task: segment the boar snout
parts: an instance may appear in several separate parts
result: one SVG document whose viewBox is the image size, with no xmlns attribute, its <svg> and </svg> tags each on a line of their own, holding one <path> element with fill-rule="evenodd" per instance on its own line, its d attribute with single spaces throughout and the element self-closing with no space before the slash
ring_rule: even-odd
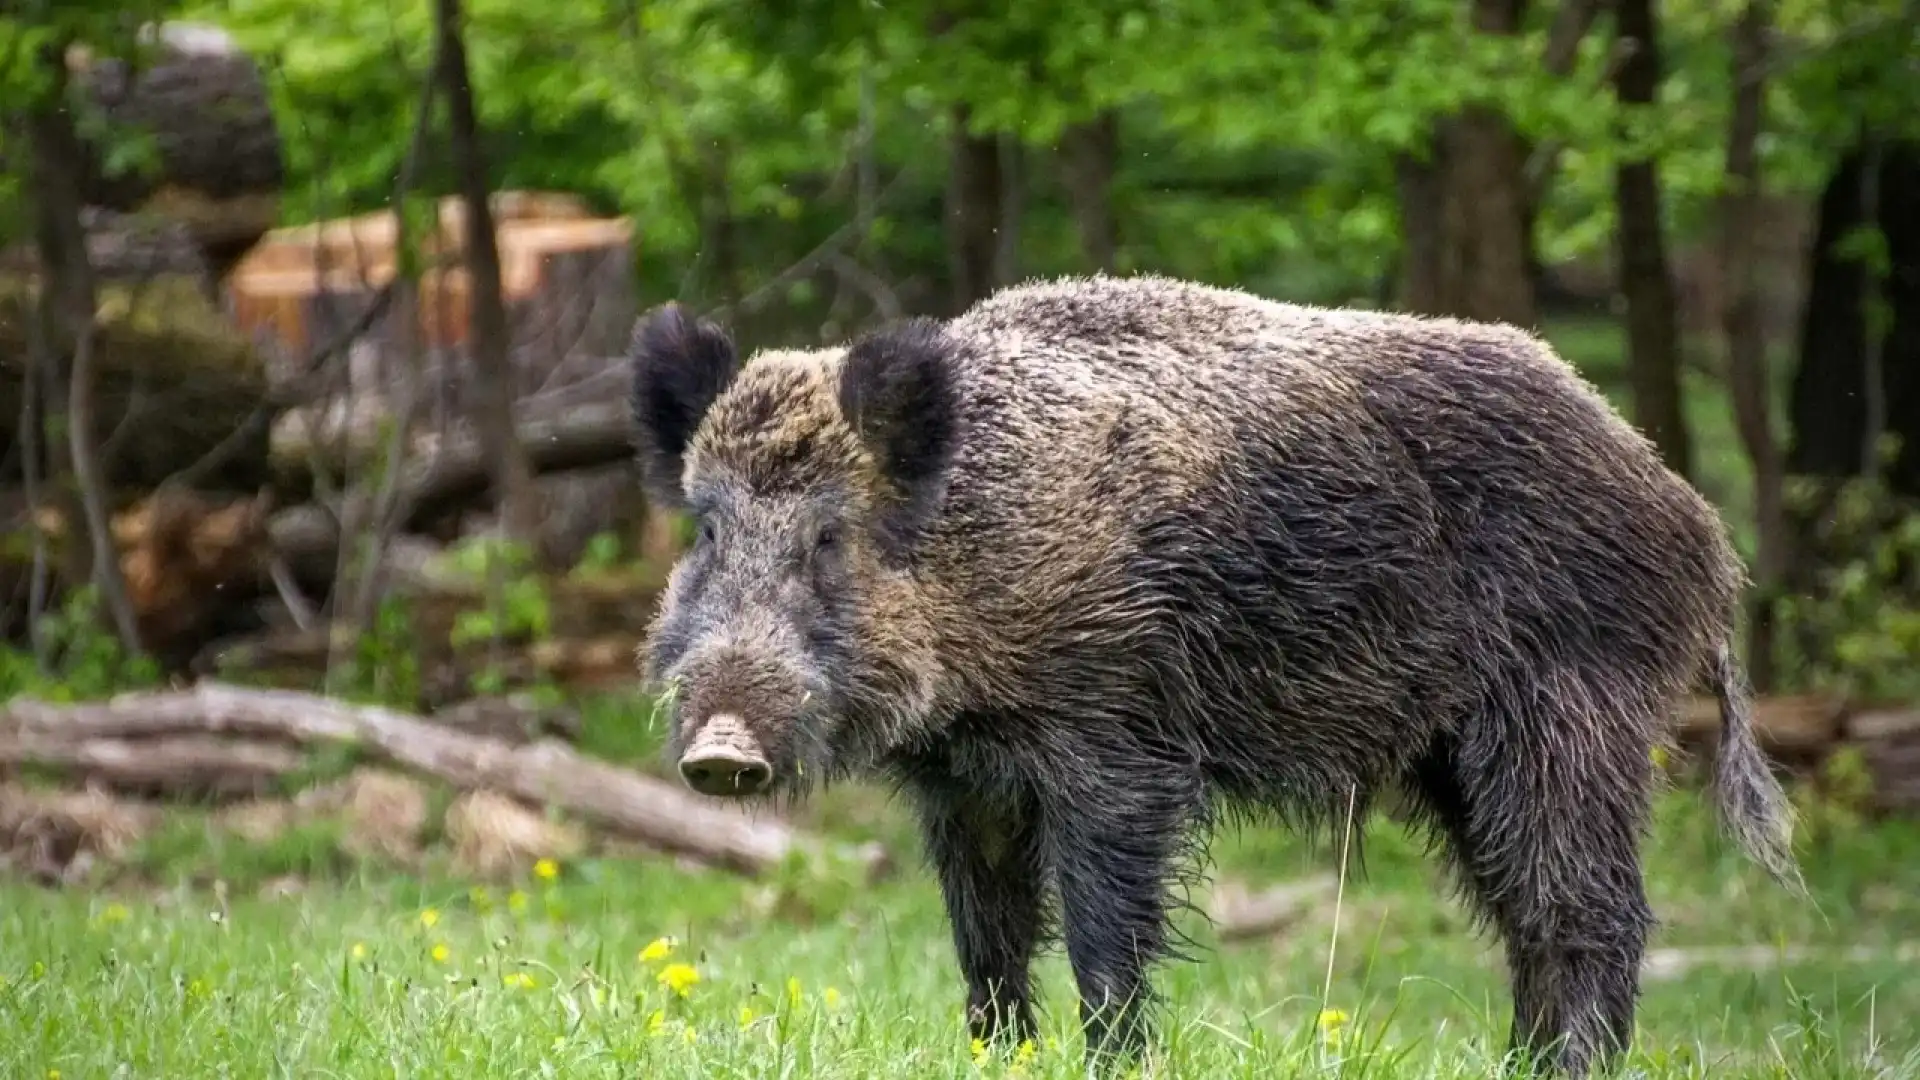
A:
<svg viewBox="0 0 1920 1080">
<path fill-rule="evenodd" d="M 747 796 L 759 793 L 769 787 L 773 778 L 772 766 L 741 718 L 728 714 L 719 714 L 708 720 L 693 737 L 679 759 L 678 768 L 684 782 L 694 791 L 711 796 Z"/>
</svg>

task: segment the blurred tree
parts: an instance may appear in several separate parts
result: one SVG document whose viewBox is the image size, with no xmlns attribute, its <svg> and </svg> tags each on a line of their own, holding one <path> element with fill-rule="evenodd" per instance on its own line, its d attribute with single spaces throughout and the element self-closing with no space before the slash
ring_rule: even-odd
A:
<svg viewBox="0 0 1920 1080">
<path fill-rule="evenodd" d="M 81 209 L 90 174 L 111 175 L 145 165 L 137 147 L 130 153 L 108 132 L 91 152 L 81 128 L 104 129 L 98 103 L 76 87 L 70 71 L 70 51 L 76 46 L 131 59 L 140 51 L 138 28 L 161 12 L 158 4 L 71 2 L 14 4 L 0 24 L 0 44 L 5 46 L 8 101 L 17 105 L 5 115 L 10 162 L 24 166 L 24 180 L 16 180 L 32 209 L 39 279 L 37 361 L 27 366 L 38 386 L 22 398 L 38 409 L 38 424 L 22 423 L 21 438 L 33 438 L 35 425 L 44 430 L 49 469 L 48 486 L 67 523 L 84 522 L 88 544 L 66 544 L 69 581 L 92 580 L 114 629 L 130 654 L 140 653 L 141 641 L 110 526 L 110 507 L 95 437 L 95 373 L 97 296 Z M 95 151 L 107 156 L 105 169 L 92 168 Z"/>
<path fill-rule="evenodd" d="M 529 542 L 537 535 L 540 513 L 532 469 L 517 436 L 512 386 L 509 330 L 491 200 L 491 189 L 467 58 L 460 0 L 436 0 L 436 29 L 438 37 L 438 73 L 448 108 L 451 155 L 465 209 L 464 263 L 470 294 L 470 329 L 467 342 L 480 407 L 475 426 L 484 446 L 502 531 L 511 541 Z"/>
<path fill-rule="evenodd" d="M 1692 475 L 1692 451 L 1683 407 L 1678 303 L 1668 258 L 1658 164 L 1646 137 L 1632 129 L 1645 127 L 1658 100 L 1662 72 L 1653 0 L 1617 0 L 1615 5 L 1616 93 L 1623 110 L 1625 148 L 1616 169 L 1617 230 L 1615 248 L 1620 291 L 1625 301 L 1627 359 L 1635 423 L 1654 441 L 1668 467 L 1684 477 Z"/>
</svg>

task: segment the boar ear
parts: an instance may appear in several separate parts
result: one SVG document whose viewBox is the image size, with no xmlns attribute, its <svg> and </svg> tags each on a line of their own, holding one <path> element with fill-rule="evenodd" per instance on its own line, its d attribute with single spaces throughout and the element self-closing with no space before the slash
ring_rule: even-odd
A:
<svg viewBox="0 0 1920 1080">
<path fill-rule="evenodd" d="M 955 347 L 940 321 L 917 317 L 880 330 L 853 344 L 846 357 L 839 388 L 839 403 L 843 414 L 872 452 L 895 495 L 882 520 L 885 537 L 905 549 L 932 515 L 943 489 L 946 470 L 957 441 L 959 416 L 953 373 Z"/>
<path fill-rule="evenodd" d="M 634 326 L 629 353 L 631 368 L 631 408 L 636 444 L 650 494 L 668 505 L 679 506 L 685 499 L 680 487 L 682 456 L 705 412 L 738 373 L 737 349 L 725 331 L 706 319 L 689 320 L 678 303 L 668 303 L 641 316 Z"/>
</svg>

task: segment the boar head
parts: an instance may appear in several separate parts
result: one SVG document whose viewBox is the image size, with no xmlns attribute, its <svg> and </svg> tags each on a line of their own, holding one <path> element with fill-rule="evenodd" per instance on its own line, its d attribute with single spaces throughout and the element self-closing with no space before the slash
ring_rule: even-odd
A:
<svg viewBox="0 0 1920 1080">
<path fill-rule="evenodd" d="M 938 322 L 917 319 L 877 333 L 844 349 L 762 352 L 743 362 L 725 330 L 669 304 L 640 317 L 631 348 L 633 422 L 646 488 L 655 506 L 681 509 L 691 517 L 696 537 L 674 567 L 641 653 L 644 673 L 658 687 L 669 726 L 668 752 L 686 785 L 703 794 L 734 797 L 792 792 L 866 767 L 929 722 L 939 678 L 930 622 L 937 599 L 922 560 L 925 535 L 939 512 L 960 431 L 951 342 Z"/>
</svg>

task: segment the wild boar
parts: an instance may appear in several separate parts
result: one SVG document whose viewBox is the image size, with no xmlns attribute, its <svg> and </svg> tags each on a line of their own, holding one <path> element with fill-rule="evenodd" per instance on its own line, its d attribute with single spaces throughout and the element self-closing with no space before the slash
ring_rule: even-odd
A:
<svg viewBox="0 0 1920 1080">
<path fill-rule="evenodd" d="M 670 709 L 670 752 L 688 786 L 716 797 L 796 796 L 814 783 L 864 775 L 895 784 L 915 809 L 941 886 L 977 1037 L 1033 1033 L 1029 962 L 1051 933 L 1054 900 L 1091 1050 L 1105 1062 L 1141 1048 L 1151 966 L 1178 953 L 1169 888 L 1193 868 L 1192 848 L 1224 811 L 1264 811 L 1305 827 L 1333 828 L 1399 792 L 1445 852 L 1475 910 L 1504 940 L 1515 1002 L 1512 1045 L 1580 1074 L 1628 1042 L 1650 912 L 1638 854 L 1656 776 L 1650 754 L 1679 695 L 1703 680 L 1721 702 L 1716 798 L 1733 836 L 1783 881 L 1795 882 L 1787 805 L 1756 744 L 1730 629 L 1745 577 L 1716 512 L 1544 342 L 1511 326 L 1296 306 L 1167 278 L 1038 281 L 1000 292 L 950 320 L 907 319 L 834 349 L 761 351 L 743 364 L 726 331 L 667 306 L 642 317 L 634 332 L 632 402 L 643 474 L 655 499 L 690 513 L 698 536 L 674 569 L 642 654 Z"/>
</svg>

